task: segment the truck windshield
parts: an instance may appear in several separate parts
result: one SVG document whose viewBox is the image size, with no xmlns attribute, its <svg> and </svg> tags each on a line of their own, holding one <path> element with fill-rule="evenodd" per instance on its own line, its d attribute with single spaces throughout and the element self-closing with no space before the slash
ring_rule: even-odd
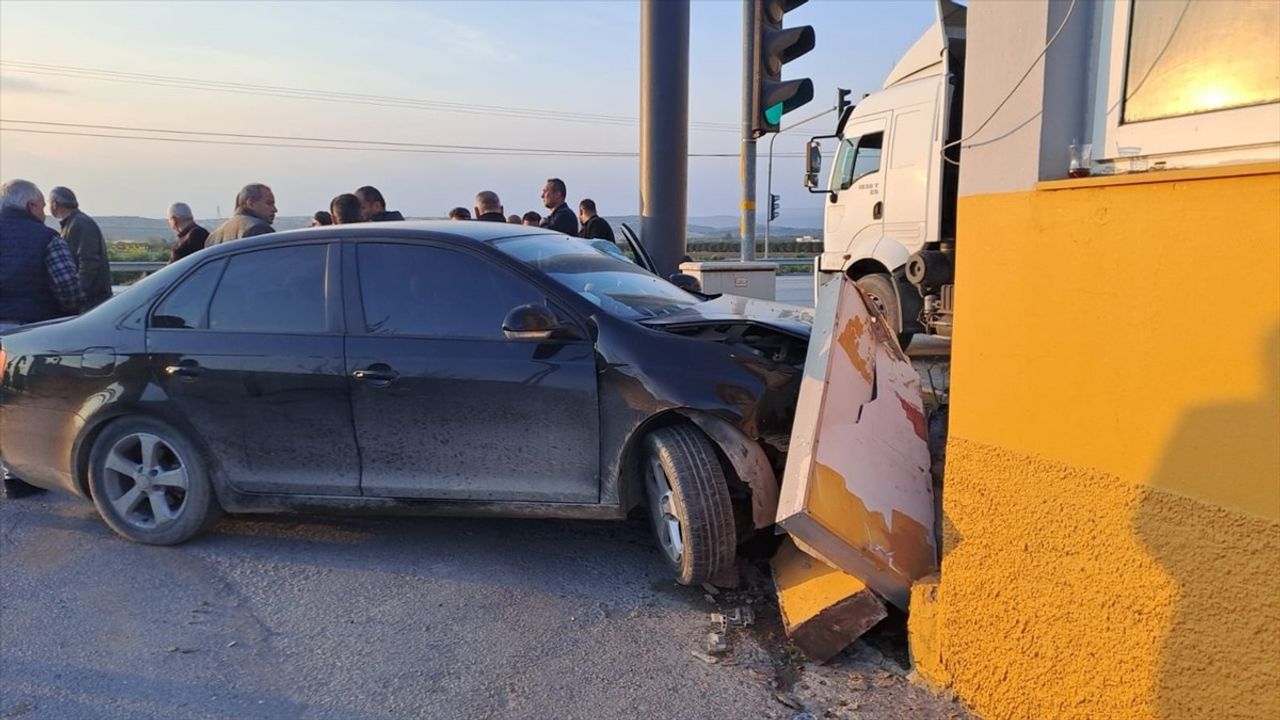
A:
<svg viewBox="0 0 1280 720">
<path fill-rule="evenodd" d="M 557 235 L 532 235 L 495 240 L 492 244 L 497 249 L 544 273 L 557 282 L 611 314 L 628 319 L 637 320 L 669 314 L 697 304 L 702 300 L 639 267 L 616 250 L 601 249 L 596 242 Z"/>
</svg>

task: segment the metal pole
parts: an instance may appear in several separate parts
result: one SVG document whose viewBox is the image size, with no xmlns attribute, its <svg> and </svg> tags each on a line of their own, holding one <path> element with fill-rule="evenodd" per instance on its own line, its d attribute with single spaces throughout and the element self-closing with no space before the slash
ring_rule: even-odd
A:
<svg viewBox="0 0 1280 720">
<path fill-rule="evenodd" d="M 780 133 L 775 133 L 770 136 L 768 159 L 767 184 L 765 226 L 764 249 L 763 258 L 768 260 L 769 254 L 770 232 L 771 227 L 773 198 L 772 189 L 772 172 L 773 162 L 774 142 Z"/>
<path fill-rule="evenodd" d="M 756 151 L 756 142 L 752 133 L 754 121 L 752 113 L 752 102 L 754 71 L 755 18 L 756 0 L 743 0 L 743 81 L 740 174 L 742 189 L 740 217 L 741 260 L 745 262 L 755 260 L 755 247 L 756 221 L 755 217 Z"/>
<path fill-rule="evenodd" d="M 666 277 L 676 272 L 686 249 L 687 213 L 689 44 L 690 0 L 642 0 L 641 12 L 640 184 L 641 240 L 652 257 L 660 275 Z"/>
<path fill-rule="evenodd" d="M 769 146 L 767 181 L 767 196 L 768 210 L 765 216 L 764 259 L 768 258 L 772 212 L 772 175 L 774 140 L 782 133 L 798 127 L 811 121 L 835 111 L 835 106 L 807 118 L 785 128 L 780 127 L 779 132 L 771 135 Z"/>
</svg>

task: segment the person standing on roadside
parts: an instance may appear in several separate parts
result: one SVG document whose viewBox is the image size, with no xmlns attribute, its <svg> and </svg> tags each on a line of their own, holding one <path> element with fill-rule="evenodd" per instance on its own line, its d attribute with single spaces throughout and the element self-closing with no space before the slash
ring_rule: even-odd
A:
<svg viewBox="0 0 1280 720">
<path fill-rule="evenodd" d="M 507 217 L 507 222 L 511 224 L 522 225 L 523 221 L 521 216 L 517 214 L 512 214 Z"/>
<path fill-rule="evenodd" d="M 605 239 L 611 242 L 616 242 L 614 233 L 609 223 L 597 214 L 596 206 L 593 200 L 588 198 L 580 201 L 578 217 L 583 225 L 579 236 L 588 239 Z"/>
<path fill-rule="evenodd" d="M 474 203 L 475 219 L 479 221 L 484 221 L 505 223 L 507 222 L 502 205 L 498 196 L 495 192 L 486 190 L 481 192 L 476 195 Z"/>
<path fill-rule="evenodd" d="M 383 197 L 379 190 L 371 186 L 362 186 L 353 193 L 358 197 L 362 207 L 363 220 L 371 222 L 394 221 L 403 221 L 405 217 L 398 211 L 388 211 Z"/>
<path fill-rule="evenodd" d="M 66 243 L 75 261 L 85 299 L 83 310 L 87 310 L 112 297 L 111 274 L 103 235 L 97 223 L 89 216 L 79 210 L 78 201 L 74 193 L 66 187 L 58 186 L 51 189 L 49 196 L 50 214 L 60 222 L 61 236 Z"/>
<path fill-rule="evenodd" d="M 552 211 L 542 221 L 541 226 L 556 231 L 575 237 L 579 233 L 578 220 L 565 202 L 567 190 L 564 182 L 558 178 L 549 178 L 542 190 L 541 197 L 545 207 Z"/>
<path fill-rule="evenodd" d="M 542 227 L 543 225 L 543 219 L 541 215 L 535 211 L 528 211 L 523 215 L 522 220 L 523 226 Z"/>
<path fill-rule="evenodd" d="M 211 246 L 240 239 L 274 232 L 272 225 L 277 213 L 274 195 L 270 187 L 260 183 L 253 183 L 243 187 L 236 197 L 236 209 L 233 215 L 210 234 L 205 244 Z"/>
<path fill-rule="evenodd" d="M 331 225 L 334 223 L 330 212 L 325 211 L 318 211 L 313 214 L 309 227 L 319 227 Z"/>
<path fill-rule="evenodd" d="M 468 221 L 472 220 L 470 211 L 464 207 L 459 206 L 449 210 L 447 216 L 449 220 L 458 221 Z"/>
<path fill-rule="evenodd" d="M 74 259 L 66 243 L 57 232 L 45 225 L 45 199 L 38 187 L 29 181 L 14 179 L 0 185 L 0 329 L 78 313 L 84 304 L 84 296 Z"/>
<path fill-rule="evenodd" d="M 196 223 L 189 205 L 179 202 L 171 205 L 168 211 L 168 221 L 170 228 L 178 235 L 170 255 L 169 263 L 173 263 L 180 259 L 203 249 L 206 241 L 209 236 L 209 231 Z"/>
<path fill-rule="evenodd" d="M 344 193 L 333 198 L 330 205 L 330 216 L 334 225 L 361 223 L 366 220 L 360 199 L 357 195 L 350 193 Z"/>
</svg>

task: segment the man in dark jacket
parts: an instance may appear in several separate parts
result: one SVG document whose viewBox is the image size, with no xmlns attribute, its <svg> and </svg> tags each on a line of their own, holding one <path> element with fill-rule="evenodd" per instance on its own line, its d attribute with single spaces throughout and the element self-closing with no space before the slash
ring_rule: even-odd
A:
<svg viewBox="0 0 1280 720">
<path fill-rule="evenodd" d="M 204 248 L 206 240 L 209 236 L 209 231 L 195 223 L 191 209 L 186 203 L 179 202 L 171 205 L 168 212 L 168 224 L 178 237 L 172 249 L 169 261 L 171 263 L 196 252 Z"/>
<path fill-rule="evenodd" d="M 578 221 L 565 202 L 567 190 L 564 182 L 558 178 L 549 178 L 544 186 L 541 195 L 545 207 L 551 210 L 547 217 L 542 220 L 542 227 L 557 231 L 575 237 L 578 233 Z"/>
<path fill-rule="evenodd" d="M 383 197 L 379 190 L 371 186 L 364 186 L 357 189 L 354 194 L 360 199 L 364 220 L 371 222 L 394 221 L 403 221 L 405 217 L 398 211 L 388 211 Z"/>
<path fill-rule="evenodd" d="M 331 201 L 330 212 L 332 223 L 336 225 L 361 223 L 365 221 L 361 202 L 357 195 L 350 193 L 345 193 L 334 197 Z"/>
<path fill-rule="evenodd" d="M 270 187 L 260 183 L 253 183 L 243 187 L 236 197 L 236 209 L 234 215 L 209 234 L 205 246 L 212 246 L 240 239 L 274 232 L 272 225 L 277 213 L 274 195 Z"/>
<path fill-rule="evenodd" d="M 17 179 L 0 184 L 0 328 L 39 321 L 77 313 L 84 303 L 84 295 L 71 251 L 58 233 L 45 225 L 45 200 L 39 188 L 29 181 Z"/>
<path fill-rule="evenodd" d="M 61 236 L 66 243 L 76 263 L 78 273 L 85 298 L 84 310 L 94 307 L 112 296 L 111 274 L 103 235 L 97 223 L 89 216 L 79 210 L 77 197 L 69 188 L 59 186 L 52 188 L 49 194 L 50 214 L 60 221 Z"/>
<path fill-rule="evenodd" d="M 475 220 L 506 223 L 508 221 L 498 195 L 494 191 L 485 190 L 476 195 L 474 204 Z"/>
<path fill-rule="evenodd" d="M 593 200 L 588 198 L 581 201 L 579 205 L 579 218 L 582 224 L 580 237 L 590 239 L 605 239 L 611 242 L 616 242 L 614 233 L 609 223 L 597 214 L 596 206 Z"/>
</svg>

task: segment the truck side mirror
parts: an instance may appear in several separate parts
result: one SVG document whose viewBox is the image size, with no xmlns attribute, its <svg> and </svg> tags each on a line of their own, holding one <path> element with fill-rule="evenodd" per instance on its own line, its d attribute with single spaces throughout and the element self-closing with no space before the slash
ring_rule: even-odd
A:
<svg viewBox="0 0 1280 720">
<path fill-rule="evenodd" d="M 807 145 L 805 174 L 804 179 L 804 186 L 810 190 L 814 190 L 818 188 L 819 176 L 821 169 L 821 150 L 820 141 L 815 138 L 809 141 Z"/>
</svg>

